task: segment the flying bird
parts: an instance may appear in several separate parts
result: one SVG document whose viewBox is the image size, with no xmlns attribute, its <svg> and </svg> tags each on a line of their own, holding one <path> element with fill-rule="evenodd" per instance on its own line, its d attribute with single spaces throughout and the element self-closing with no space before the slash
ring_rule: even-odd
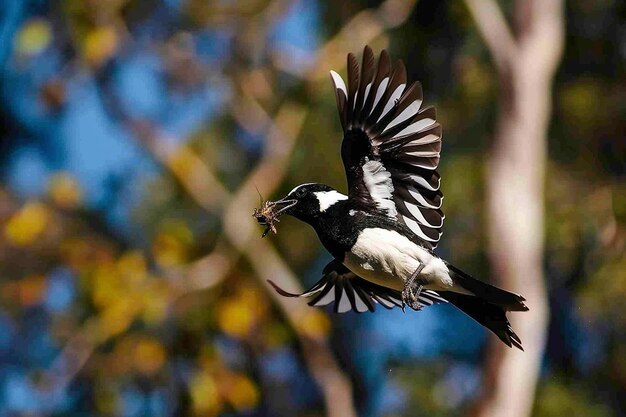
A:
<svg viewBox="0 0 626 417">
<path fill-rule="evenodd" d="M 506 316 L 507 311 L 528 311 L 524 298 L 476 279 L 433 253 L 441 237 L 444 218 L 439 174 L 437 169 L 440 157 L 442 130 L 437 122 L 434 106 L 422 107 L 423 97 L 420 82 L 408 84 L 405 66 L 400 59 L 392 66 L 388 52 L 382 50 L 377 66 L 371 47 L 365 46 L 360 70 L 356 56 L 351 53 L 347 56 L 348 85 L 336 71 L 330 72 L 344 136 L 341 146 L 341 155 L 347 178 L 348 190 L 347 196 L 324 184 L 310 183 L 299 185 L 278 201 L 270 201 L 254 214 L 259 222 L 267 226 L 264 236 L 270 230 L 276 232 L 275 224 L 281 215 L 288 214 L 314 227 L 321 242 L 334 258 L 323 270 L 323 278 L 303 294 L 289 293 L 269 281 L 282 296 L 310 298 L 309 305 L 318 306 L 334 304 L 334 311 L 340 313 L 352 310 L 358 312 L 374 311 L 377 304 L 389 309 L 395 307 L 419 310 L 424 306 L 449 302 L 493 332 L 507 345 L 523 350 L 521 340 L 514 332 Z"/>
</svg>

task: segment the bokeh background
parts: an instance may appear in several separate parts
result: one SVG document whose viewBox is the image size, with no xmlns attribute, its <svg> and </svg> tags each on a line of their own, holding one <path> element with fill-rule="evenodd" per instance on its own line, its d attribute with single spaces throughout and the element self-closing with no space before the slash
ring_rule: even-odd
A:
<svg viewBox="0 0 626 417">
<path fill-rule="evenodd" d="M 328 72 L 332 67 L 345 75 L 345 54 L 368 44 L 406 62 L 410 78 L 422 81 L 427 104 L 435 105 L 445 134 L 440 168 L 447 218 L 439 253 L 484 280 L 495 275 L 488 251 L 487 163 L 506 93 L 473 9 L 482 11 L 483 24 L 498 20 L 494 5 L 515 30 L 525 30 L 514 1 L 420 1 L 234 0 L 0 0 L 0 416 L 432 416 L 483 415 L 485 404 L 484 388 L 494 368 L 487 365 L 496 351 L 484 329 L 450 306 L 433 306 L 418 313 L 379 309 L 375 314 L 336 314 L 275 296 L 264 283 L 268 277 L 293 290 L 314 284 L 329 258 L 308 226 L 284 217 L 277 233 L 263 240 L 251 214 L 260 197 L 277 197 L 301 182 L 323 182 L 345 191 L 343 168 L 338 155 L 341 133 Z M 536 395 L 524 399 L 528 409 L 505 415 L 612 417 L 626 415 L 626 259 L 624 252 L 626 237 L 626 3 L 618 0 L 572 0 L 561 6 L 564 46 L 555 74 L 546 87 L 552 110 L 546 137 L 545 188 L 539 201 L 545 209 L 542 267 L 549 309 L 545 348 L 536 345 L 540 358 Z"/>
</svg>

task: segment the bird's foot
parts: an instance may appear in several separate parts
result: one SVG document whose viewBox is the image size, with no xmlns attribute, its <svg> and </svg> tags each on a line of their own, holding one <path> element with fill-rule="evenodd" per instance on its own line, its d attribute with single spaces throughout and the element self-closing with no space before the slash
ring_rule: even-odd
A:
<svg viewBox="0 0 626 417">
<path fill-rule="evenodd" d="M 414 281 L 410 283 L 408 281 L 402 292 L 402 299 L 403 303 L 407 305 L 414 310 L 417 311 L 422 310 L 423 306 L 419 301 L 419 296 L 424 286 Z"/>
<path fill-rule="evenodd" d="M 406 281 L 402 293 L 402 298 L 403 304 L 407 305 L 414 310 L 417 311 L 421 310 L 423 306 L 419 301 L 419 296 L 423 288 L 422 284 L 421 284 L 417 278 L 420 273 L 425 266 L 422 262 L 410 277 Z"/>
</svg>

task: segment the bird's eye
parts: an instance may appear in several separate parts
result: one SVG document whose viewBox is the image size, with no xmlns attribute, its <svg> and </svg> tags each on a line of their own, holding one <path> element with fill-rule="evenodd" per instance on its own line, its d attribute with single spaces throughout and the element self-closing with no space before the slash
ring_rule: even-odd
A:
<svg viewBox="0 0 626 417">
<path fill-rule="evenodd" d="M 307 192 L 303 189 L 298 189 L 296 192 L 296 196 L 299 197 L 304 197 L 306 193 Z"/>
</svg>

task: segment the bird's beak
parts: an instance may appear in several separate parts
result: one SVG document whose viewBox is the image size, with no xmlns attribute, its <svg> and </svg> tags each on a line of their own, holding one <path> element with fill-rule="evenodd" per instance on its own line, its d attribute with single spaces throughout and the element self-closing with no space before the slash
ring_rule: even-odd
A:
<svg viewBox="0 0 626 417">
<path fill-rule="evenodd" d="M 294 199 L 282 199 L 275 202 L 268 202 L 272 208 L 272 212 L 275 217 L 279 217 L 281 215 L 287 210 L 296 205 L 298 201 Z"/>
</svg>

